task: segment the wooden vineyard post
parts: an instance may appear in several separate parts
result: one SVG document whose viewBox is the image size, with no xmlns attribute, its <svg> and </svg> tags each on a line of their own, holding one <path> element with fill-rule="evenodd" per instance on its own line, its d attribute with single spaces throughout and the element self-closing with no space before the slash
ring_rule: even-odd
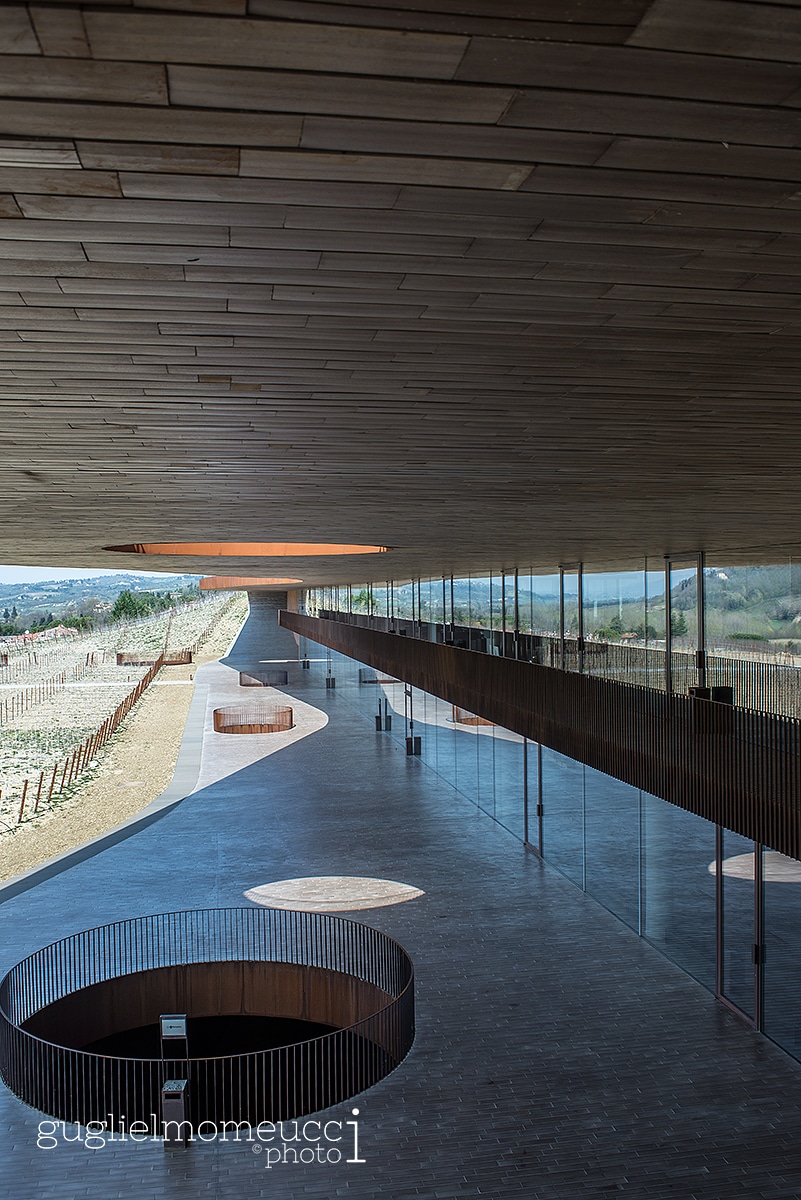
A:
<svg viewBox="0 0 801 1200">
<path fill-rule="evenodd" d="M 44 779 L 44 770 L 40 774 L 40 778 L 38 786 L 36 798 L 34 806 L 34 813 L 37 812 L 39 807 Z"/>
<path fill-rule="evenodd" d="M 23 790 L 18 819 L 18 823 L 22 822 L 28 788 L 28 779 L 26 778 L 24 782 Z"/>
</svg>

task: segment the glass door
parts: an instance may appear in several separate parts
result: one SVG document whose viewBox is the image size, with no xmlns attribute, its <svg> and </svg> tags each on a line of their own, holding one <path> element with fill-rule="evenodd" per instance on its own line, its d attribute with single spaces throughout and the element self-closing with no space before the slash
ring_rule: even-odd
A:
<svg viewBox="0 0 801 1200">
<path fill-rule="evenodd" d="M 757 901 L 761 883 L 761 847 L 740 835 L 721 829 L 719 833 L 716 866 L 718 901 L 718 996 L 752 1023 L 758 1025 L 761 975 L 761 915 Z"/>
</svg>

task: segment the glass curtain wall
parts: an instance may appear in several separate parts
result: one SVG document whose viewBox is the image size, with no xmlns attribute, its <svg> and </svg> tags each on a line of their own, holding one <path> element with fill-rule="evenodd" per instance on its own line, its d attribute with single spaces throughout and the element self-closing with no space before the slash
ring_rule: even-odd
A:
<svg viewBox="0 0 801 1200">
<path fill-rule="evenodd" d="M 764 564 L 731 566 L 727 556 L 708 554 L 702 567 L 700 554 L 668 559 L 649 557 L 605 569 L 596 564 L 567 565 L 560 574 L 536 574 L 528 569 L 479 572 L 468 577 L 332 586 L 308 590 L 306 604 L 308 613 L 334 610 L 394 619 L 395 629 L 455 645 L 662 689 L 669 685 L 679 695 L 696 686 L 730 687 L 734 704 L 801 719 L 801 557 L 790 555 L 772 562 L 766 552 Z M 670 674 L 666 671 L 667 641 L 671 643 Z"/>
<path fill-rule="evenodd" d="M 419 760 L 522 843 L 525 838 L 548 862 L 711 991 L 715 991 L 792 1054 L 801 1059 L 801 863 L 713 825 L 707 821 L 545 747 L 541 747 L 424 692 L 337 654 L 330 656 L 338 688 L 319 703 L 343 701 L 356 707 L 365 717 L 365 736 L 387 735 L 403 753 L 405 738 L 413 732 L 422 745 Z M 328 653 L 324 648 L 308 642 L 305 649 L 312 664 L 304 679 L 324 692 Z"/>
<path fill-rule="evenodd" d="M 763 1030 L 796 1058 L 801 1058 L 801 863 L 765 847 L 762 857 L 764 922 Z"/>
<path fill-rule="evenodd" d="M 801 864 L 594 770 L 415 689 L 382 678 L 378 672 L 336 657 L 337 695 L 355 704 L 372 723 L 384 706 L 400 749 L 414 717 L 414 733 L 421 738 L 421 760 L 495 821 L 542 852 L 544 859 L 646 938 L 665 955 L 752 1020 L 793 1055 L 801 1058 Z M 671 641 L 671 684 L 679 694 L 691 686 L 730 687 L 735 704 L 801 719 L 801 556 L 766 556 L 763 565 L 730 565 L 736 554 L 671 559 L 647 558 L 607 570 L 589 563 L 579 569 L 565 567 L 560 614 L 560 576 L 518 572 L 480 572 L 465 579 L 436 579 L 403 584 L 367 584 L 311 589 L 306 595 L 307 612 L 335 609 L 429 622 L 425 635 L 440 639 L 452 631 L 456 644 L 514 654 L 513 630 L 518 624 L 520 657 L 559 667 L 560 634 L 575 645 L 564 665 L 626 683 L 666 686 L 666 642 Z M 326 673 L 326 650 L 308 645 L 313 675 Z M 583 624 L 583 663 L 574 642 Z"/>
</svg>

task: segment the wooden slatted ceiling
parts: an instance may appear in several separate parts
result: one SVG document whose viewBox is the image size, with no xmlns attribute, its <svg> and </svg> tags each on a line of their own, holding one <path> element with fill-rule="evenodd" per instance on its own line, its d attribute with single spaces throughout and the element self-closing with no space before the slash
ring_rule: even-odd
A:
<svg viewBox="0 0 801 1200">
<path fill-rule="evenodd" d="M 396 548 L 380 561 L 303 559 L 291 567 L 309 583 L 576 562 L 602 564 L 704 547 L 743 561 L 795 552 L 801 515 L 798 481 L 801 305 L 801 14 L 792 6 L 719 0 L 469 0 L 329 2 L 325 0 L 69 0 L 0 7 L 0 488 L 3 561 L 108 565 L 104 544 L 255 539 L 385 544 Z M 159 560 L 161 568 L 208 570 L 203 560 Z M 231 573 L 253 570 L 253 562 L 231 560 Z"/>
</svg>

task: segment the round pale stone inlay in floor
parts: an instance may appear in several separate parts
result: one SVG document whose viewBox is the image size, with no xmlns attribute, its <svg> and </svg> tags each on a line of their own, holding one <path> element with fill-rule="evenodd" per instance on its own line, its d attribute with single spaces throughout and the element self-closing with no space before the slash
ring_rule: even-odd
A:
<svg viewBox="0 0 801 1200">
<path fill-rule="evenodd" d="M 328 876 L 284 880 L 262 885 L 245 891 L 244 896 L 254 903 L 273 908 L 325 912 L 362 910 L 397 904 L 425 895 L 421 890 L 399 882 L 367 877 Z"/>
<path fill-rule="evenodd" d="M 763 878 L 764 882 L 796 883 L 801 882 L 801 862 L 787 857 L 775 851 L 765 851 L 763 861 Z M 754 881 L 754 856 L 752 852 L 727 858 L 723 862 L 723 875 L 727 877 Z M 714 861 L 707 868 L 712 875 L 716 874 L 716 865 Z"/>
</svg>

